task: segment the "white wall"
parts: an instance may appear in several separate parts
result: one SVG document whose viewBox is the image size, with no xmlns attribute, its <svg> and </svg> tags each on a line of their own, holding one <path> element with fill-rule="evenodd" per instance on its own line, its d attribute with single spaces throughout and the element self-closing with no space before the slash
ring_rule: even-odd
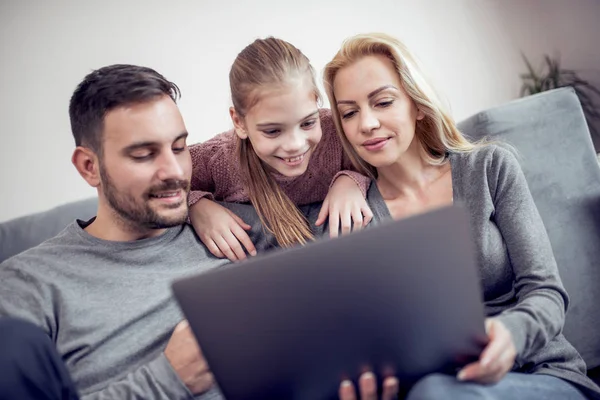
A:
<svg viewBox="0 0 600 400">
<path fill-rule="evenodd" d="M 517 96 L 520 85 L 518 75 L 523 69 L 519 53 L 521 49 L 539 60 L 544 52 L 561 51 L 565 66 L 599 70 L 600 2 L 596 0 L 377 0 L 308 0 L 289 2 L 278 0 L 256 0 L 252 2 L 227 2 L 223 0 L 174 0 L 88 1 L 0 0 L 0 221 L 49 208 L 66 202 L 95 195 L 69 163 L 73 145 L 68 118 L 68 100 L 77 83 L 91 70 L 111 63 L 131 63 L 151 66 L 178 84 L 184 93 L 180 105 L 190 133 L 190 142 L 202 141 L 230 127 L 228 116 L 229 97 L 227 77 L 230 65 L 238 52 L 255 38 L 273 35 L 286 39 L 304 51 L 319 72 L 335 52 L 343 39 L 352 34 L 370 31 L 384 31 L 403 39 L 421 58 L 438 88 L 450 102 L 458 120 L 479 110 L 505 102 Z"/>
</svg>

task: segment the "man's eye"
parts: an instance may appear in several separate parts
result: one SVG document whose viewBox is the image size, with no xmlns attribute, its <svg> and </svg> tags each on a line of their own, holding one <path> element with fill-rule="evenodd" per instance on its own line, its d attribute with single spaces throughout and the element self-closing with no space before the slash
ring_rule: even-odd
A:
<svg viewBox="0 0 600 400">
<path fill-rule="evenodd" d="M 143 161 L 151 158 L 153 154 L 151 153 L 146 153 L 144 154 L 132 154 L 131 157 L 132 158 L 137 161 Z"/>
</svg>

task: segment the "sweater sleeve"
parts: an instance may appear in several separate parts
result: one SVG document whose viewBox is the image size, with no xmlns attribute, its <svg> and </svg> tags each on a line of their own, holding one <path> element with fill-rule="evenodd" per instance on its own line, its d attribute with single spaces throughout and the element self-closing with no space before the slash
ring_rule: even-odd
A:
<svg viewBox="0 0 600 400">
<path fill-rule="evenodd" d="M 128 373 L 121 379 L 111 382 L 100 390 L 80 396 L 82 400 L 121 399 L 160 399 L 164 398 L 175 399 L 193 399 L 193 395 L 178 377 L 170 365 L 163 353 L 155 359 L 133 370 Z"/>
<path fill-rule="evenodd" d="M 336 130 L 331 111 L 327 109 L 322 109 L 320 115 L 323 132 L 323 136 L 327 140 L 331 141 L 331 147 L 334 151 L 338 152 L 341 157 L 341 170 L 336 173 L 332 179 L 329 188 L 331 189 L 337 178 L 343 175 L 347 176 L 353 180 L 357 185 L 365 198 L 372 179 L 358 172 L 343 148 L 343 146 Z"/>
<path fill-rule="evenodd" d="M 488 172 L 494 206 L 493 218 L 505 241 L 514 276 L 514 290 L 517 301 L 515 305 L 496 316 L 510 330 L 517 352 L 517 362 L 522 365 L 527 359 L 545 346 L 561 332 L 564 324 L 566 310 L 568 306 L 568 296 L 562 284 L 549 239 L 541 218 L 535 205 L 519 163 L 511 152 L 498 146 L 494 151 L 492 166 Z"/>
<path fill-rule="evenodd" d="M 202 143 L 189 146 L 193 168 L 190 192 L 187 205 L 192 206 L 200 199 L 205 197 L 211 200 L 231 202 L 246 202 L 250 200 L 243 184 L 236 152 L 236 138 L 234 130 L 228 130 Z"/>
<path fill-rule="evenodd" d="M 190 207 L 203 198 L 207 198 L 213 200 L 213 193 L 215 189 L 215 184 L 211 173 L 210 164 L 211 159 L 215 151 L 219 149 L 215 147 L 215 137 L 205 142 L 196 144 L 189 146 L 192 162 L 192 176 L 190 184 L 190 192 L 188 198 L 188 204 Z"/>
<path fill-rule="evenodd" d="M 20 257 L 16 256 L 11 258 L 0 264 L 0 281 L 2 285 L 2 294 L 0 297 L 0 317 L 8 317 L 19 318 L 30 322 L 39 327 L 52 339 L 56 331 L 55 319 L 53 315 L 52 300 L 51 290 L 44 284 L 37 279 L 34 275 L 29 273 L 25 263 L 19 262 Z"/>
<path fill-rule="evenodd" d="M 349 165 L 343 167 L 343 170 L 338 172 L 333 178 L 330 185 L 330 190 L 337 178 L 343 175 L 348 177 L 354 181 L 362 192 L 364 198 L 368 197 L 367 196 L 367 191 L 371 183 L 371 178 L 368 177 L 354 170 L 351 161 Z M 344 151 L 343 156 L 345 160 L 347 157 Z"/>
<path fill-rule="evenodd" d="M 0 264 L 0 281 L 2 285 L 2 296 L 0 296 L 0 317 L 10 317 L 23 319 L 30 322 L 39 327 L 54 341 L 56 330 L 55 322 L 56 316 L 51 312 L 55 306 L 51 294 L 51 290 L 48 285 L 36 278 L 36 276 L 27 272 L 27 266 L 25 262 L 19 262 L 20 257 L 16 256 Z M 101 389 L 90 393 L 81 393 L 81 400 L 109 399 L 197 399 L 206 400 L 223 398 L 218 395 L 218 388 L 213 388 L 195 398 L 179 378 L 164 355 L 160 354 L 157 358 L 126 373 L 122 378 L 109 383 Z"/>
<path fill-rule="evenodd" d="M 82 400 L 137 399 L 141 400 L 148 399 L 170 399 L 181 400 L 194 399 L 201 400 L 222 399 L 218 388 L 214 387 L 199 395 L 194 396 L 187 388 L 172 368 L 165 355 L 161 353 L 158 357 L 147 364 L 141 366 L 125 375 L 122 379 L 112 382 L 100 390 L 80 396 Z"/>
</svg>

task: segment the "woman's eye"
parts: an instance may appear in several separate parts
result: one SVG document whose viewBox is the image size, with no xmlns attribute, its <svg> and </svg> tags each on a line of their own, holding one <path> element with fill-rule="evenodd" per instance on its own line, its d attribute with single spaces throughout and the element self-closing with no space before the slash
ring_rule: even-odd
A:
<svg viewBox="0 0 600 400">
<path fill-rule="evenodd" d="M 388 100 L 390 101 L 384 101 L 377 103 L 377 106 L 384 108 L 389 106 L 393 104 L 394 101 L 392 100 Z"/>
<path fill-rule="evenodd" d="M 354 111 L 350 111 L 342 114 L 342 119 L 348 119 L 355 115 L 357 113 Z"/>
<path fill-rule="evenodd" d="M 180 147 L 176 148 L 171 149 L 176 153 L 180 153 L 184 151 L 185 149 L 185 147 Z"/>
</svg>

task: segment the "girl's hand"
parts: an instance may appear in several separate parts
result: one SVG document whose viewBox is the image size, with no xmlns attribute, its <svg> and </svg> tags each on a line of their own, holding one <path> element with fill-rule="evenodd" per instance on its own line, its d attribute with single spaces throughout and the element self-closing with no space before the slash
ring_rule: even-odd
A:
<svg viewBox="0 0 600 400">
<path fill-rule="evenodd" d="M 247 224 L 240 218 L 231 211 L 217 203 L 207 199 L 201 199 L 189 209 L 189 217 L 196 232 L 202 241 L 213 255 L 220 258 L 226 257 L 231 261 L 238 261 L 246 258 L 246 254 L 242 246 L 242 244 L 250 255 L 256 255 L 256 250 L 251 240 L 246 231 L 251 229 L 251 226 Z"/>
<path fill-rule="evenodd" d="M 351 178 L 342 175 L 335 180 L 326 197 L 321 208 L 316 224 L 318 226 L 322 225 L 329 214 L 329 229 L 330 237 L 337 237 L 341 225 L 342 234 L 346 234 L 352 231 L 357 231 L 368 225 L 371 220 L 373 215 L 361 191 L 355 182 Z"/>
</svg>

